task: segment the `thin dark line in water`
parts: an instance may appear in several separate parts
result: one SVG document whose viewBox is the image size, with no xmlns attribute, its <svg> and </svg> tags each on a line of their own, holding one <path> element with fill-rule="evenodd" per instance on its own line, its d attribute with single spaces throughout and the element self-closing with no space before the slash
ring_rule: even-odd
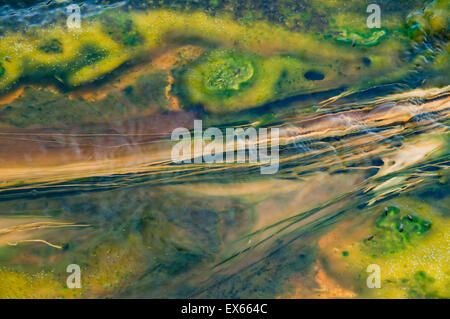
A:
<svg viewBox="0 0 450 319">
<path fill-rule="evenodd" d="M 274 237 L 279 234 L 283 232 L 290 227 L 301 221 L 330 206 L 337 203 L 347 197 L 356 196 L 360 193 L 361 194 L 365 194 L 362 190 L 362 184 L 357 190 L 343 194 L 332 199 L 314 208 L 290 217 L 278 222 L 274 223 L 269 226 L 246 235 L 234 241 L 234 243 L 248 239 L 254 237 L 255 235 L 263 233 L 269 230 L 287 223 L 286 225 L 272 234 L 256 243 L 250 247 L 248 247 L 232 256 L 215 265 L 212 269 L 216 268 L 224 264 L 239 255 L 253 249 Z"/>
<path fill-rule="evenodd" d="M 204 293 L 214 288 L 227 281 L 232 279 L 234 277 L 239 275 L 239 273 L 256 265 L 260 263 L 269 258 L 290 244 L 296 241 L 300 238 L 306 235 L 313 233 L 322 228 L 329 226 L 329 225 L 325 223 L 333 221 L 336 218 L 344 214 L 347 211 L 343 210 L 335 214 L 323 216 L 323 219 L 319 218 L 320 219 L 315 220 L 310 224 L 308 224 L 309 228 L 307 229 L 297 229 L 293 230 L 290 234 L 294 232 L 299 232 L 297 235 L 288 241 L 283 243 L 283 245 L 279 245 L 277 248 L 258 260 L 250 264 L 239 270 L 239 272 L 226 276 L 215 283 L 209 286 L 202 289 L 190 297 L 195 298 Z M 289 234 L 285 235 L 288 236 Z"/>
</svg>

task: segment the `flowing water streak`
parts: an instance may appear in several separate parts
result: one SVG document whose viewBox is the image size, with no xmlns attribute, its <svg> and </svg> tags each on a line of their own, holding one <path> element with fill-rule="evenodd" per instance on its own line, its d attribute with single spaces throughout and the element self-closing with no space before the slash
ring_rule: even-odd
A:
<svg viewBox="0 0 450 319">
<path fill-rule="evenodd" d="M 366 157 L 379 155 L 396 150 L 385 143 L 394 137 L 402 135 L 403 139 L 415 135 L 428 135 L 446 132 L 449 113 L 449 86 L 441 89 L 419 90 L 379 98 L 373 101 L 362 101 L 357 104 L 349 105 L 342 104 L 308 117 L 281 119 L 285 124 L 273 126 L 280 128 L 280 165 L 284 168 L 279 172 L 283 178 L 291 178 L 309 172 L 333 167 L 340 168 Z M 255 173 L 261 163 L 225 164 L 172 164 L 170 157 L 170 151 L 173 144 L 169 139 L 170 132 L 160 133 L 164 138 L 149 134 L 149 140 L 143 144 L 156 146 L 147 150 L 138 145 L 134 145 L 135 153 L 129 156 L 82 162 L 76 162 L 66 165 L 48 167 L 44 171 L 41 166 L 33 167 L 2 168 L 3 185 L 0 196 L 10 196 L 16 192 L 25 192 L 31 189 L 37 189 L 41 192 L 73 187 L 93 187 L 79 179 L 91 177 L 114 176 L 105 184 L 101 182 L 93 186 L 95 189 L 120 187 L 138 183 L 163 184 L 202 180 L 205 173 L 222 175 L 242 169 L 252 168 Z M 1 139 L 27 139 L 27 134 L 2 132 Z M 64 142 L 66 146 L 83 147 L 83 135 L 74 134 L 73 146 L 70 142 Z M 32 132 L 33 138 L 44 139 L 46 134 Z M 414 104 L 410 101 L 419 98 L 423 99 L 423 104 Z M 100 154 L 104 149 L 101 145 L 87 145 L 95 147 Z M 86 137 L 93 137 L 111 134 L 90 134 Z M 15 186 L 14 183 L 25 178 L 27 181 Z M 368 169 L 372 167 L 353 167 L 349 169 Z M 225 148 L 231 149 L 229 144 Z M 234 151 L 238 151 L 233 144 Z"/>
<path fill-rule="evenodd" d="M 307 209 L 300 207 L 298 212 L 255 229 L 234 243 L 217 263 L 218 271 L 236 256 L 242 257 L 251 250 L 292 231 L 303 234 L 312 230 L 345 211 L 339 203 L 357 202 L 361 205 L 370 204 L 424 182 L 429 173 L 426 168 L 432 166 L 443 168 L 449 167 L 445 156 L 429 157 L 431 153 L 436 153 L 442 145 L 437 141 L 426 137 L 448 132 L 448 123 L 450 112 L 450 93 L 447 87 L 442 89 L 420 90 L 378 98 L 373 101 L 361 101 L 356 104 L 337 104 L 318 114 L 313 114 L 308 118 L 288 118 L 280 127 L 280 170 L 276 178 L 287 181 L 298 180 L 315 180 L 316 173 L 326 171 L 329 175 L 354 171 L 363 172 L 367 178 L 362 179 L 355 188 L 322 200 L 316 205 Z M 235 185 L 245 181 L 252 176 L 258 178 L 259 163 L 229 164 L 190 164 L 174 165 L 170 159 L 170 143 L 168 137 L 151 141 L 164 151 L 150 156 L 136 145 L 136 154 L 123 158 L 112 158 L 106 166 L 104 160 L 70 164 L 71 173 L 67 166 L 28 169 L 30 168 L 3 169 L 2 176 L 8 176 L 10 182 L 27 176 L 27 182 L 20 185 L 4 186 L 0 194 L 2 199 L 70 193 L 76 191 L 95 191 L 143 185 L 170 187 L 188 183 L 198 184 L 221 181 L 227 181 Z M 408 176 L 385 190 L 379 190 L 384 183 L 394 180 L 400 176 Z M 395 163 L 373 161 L 374 158 L 390 158 L 395 156 L 403 158 Z M 409 145 L 413 146 L 412 152 L 421 154 L 415 159 L 408 150 Z M 418 97 L 422 99 L 422 104 L 412 104 Z M 16 138 L 4 132 L 2 137 Z M 400 144 L 395 138 L 401 136 Z"/>
</svg>

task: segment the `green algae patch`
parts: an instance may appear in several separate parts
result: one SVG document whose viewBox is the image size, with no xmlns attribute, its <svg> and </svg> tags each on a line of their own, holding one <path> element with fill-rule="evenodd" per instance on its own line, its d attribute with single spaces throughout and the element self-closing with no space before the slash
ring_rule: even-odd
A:
<svg viewBox="0 0 450 319">
<path fill-rule="evenodd" d="M 44 52 L 48 54 L 55 53 L 62 53 L 62 44 L 58 39 L 54 38 L 52 39 L 45 40 L 40 44 L 39 49 L 39 50 Z"/>
<path fill-rule="evenodd" d="M 254 76 L 254 70 L 251 61 L 230 56 L 222 59 L 213 60 L 208 66 L 205 82 L 205 87 L 210 91 L 218 91 L 222 92 L 238 90 Z"/>
<path fill-rule="evenodd" d="M 326 265 L 332 265 L 327 269 L 334 278 L 346 285 L 351 281 L 353 290 L 362 298 L 448 298 L 450 294 L 450 280 L 448 264 L 448 237 L 449 221 L 444 202 L 433 206 L 426 204 L 423 199 L 408 196 L 388 201 L 386 209 L 381 205 L 370 210 L 370 219 L 366 213 L 356 217 L 327 234 L 319 242 Z M 370 289 L 366 284 L 369 276 L 374 274 L 368 270 L 369 265 L 377 265 L 380 271 L 381 289 Z M 348 255 L 344 256 L 345 251 Z"/>
<path fill-rule="evenodd" d="M 149 74 L 145 74 L 139 77 L 134 85 L 127 86 L 124 90 L 124 95 L 134 103 L 138 109 L 144 109 L 149 106 L 153 106 L 157 107 L 166 106 L 168 102 L 166 95 L 166 88 L 169 84 L 167 75 L 165 71 L 156 71 Z"/>
<path fill-rule="evenodd" d="M 216 50 L 206 55 L 183 72 L 181 83 L 178 84 L 179 90 L 183 92 L 191 103 L 204 105 L 206 109 L 218 112 L 224 112 L 231 109 L 238 108 L 243 104 L 241 100 L 245 95 L 247 88 L 252 87 L 260 75 L 261 62 L 262 60 L 258 55 L 231 50 Z"/>
<path fill-rule="evenodd" d="M 101 17 L 101 24 L 104 31 L 116 41 L 126 46 L 134 46 L 138 45 L 143 44 L 144 40 L 140 33 L 137 29 L 133 21 L 130 16 L 124 13 L 115 11 L 113 12 L 109 12 L 102 16 Z"/>
<path fill-rule="evenodd" d="M 343 30 L 340 35 L 335 38 L 338 43 L 351 44 L 357 46 L 365 46 L 367 47 L 374 46 L 380 43 L 381 40 L 387 36 L 387 31 L 383 29 L 378 29 L 368 34 L 364 34 L 356 32 L 352 32 L 347 30 Z"/>
<path fill-rule="evenodd" d="M 412 245 L 430 230 L 432 226 L 432 222 L 415 214 L 402 212 L 396 207 L 386 207 L 376 223 L 373 231 L 376 235 L 374 240 L 365 240 L 364 244 L 370 254 L 377 255 L 390 254 L 394 254 L 400 250 L 405 249 L 409 246 Z"/>
<path fill-rule="evenodd" d="M 418 298 L 438 298 L 439 294 L 429 287 L 435 282 L 435 279 L 427 274 L 425 271 L 422 270 L 415 273 L 412 277 L 411 287 L 408 291 L 409 297 L 417 299 Z"/>
<path fill-rule="evenodd" d="M 447 299 L 450 294 L 448 287 L 448 280 L 441 278 L 437 279 L 433 277 L 428 269 L 424 268 L 424 269 L 415 271 L 402 273 L 397 276 L 390 276 L 384 280 L 382 280 L 381 289 L 372 289 L 372 293 L 368 296 L 379 298 L 397 298 L 420 299 Z"/>
</svg>

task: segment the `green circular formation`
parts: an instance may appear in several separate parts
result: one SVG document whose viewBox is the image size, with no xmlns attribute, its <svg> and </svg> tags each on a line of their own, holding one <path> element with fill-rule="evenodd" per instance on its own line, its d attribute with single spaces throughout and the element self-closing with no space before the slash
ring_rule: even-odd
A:
<svg viewBox="0 0 450 319">
<path fill-rule="evenodd" d="M 254 69 L 252 63 L 246 59 L 229 56 L 227 58 L 211 61 L 207 67 L 208 73 L 205 77 L 205 87 L 211 91 L 223 91 L 238 90 L 254 76 Z"/>
<path fill-rule="evenodd" d="M 210 111 L 219 113 L 232 110 L 237 110 L 254 106 L 259 105 L 261 101 L 265 99 L 265 93 L 258 94 L 258 85 L 261 81 L 262 63 L 263 60 L 257 55 L 243 51 L 223 49 L 217 49 L 207 53 L 195 62 L 184 69 L 180 80 L 179 89 L 190 104 L 196 105 L 200 104 Z"/>
<path fill-rule="evenodd" d="M 2 77 L 5 73 L 6 71 L 2 64 L 0 62 L 0 77 Z"/>
</svg>

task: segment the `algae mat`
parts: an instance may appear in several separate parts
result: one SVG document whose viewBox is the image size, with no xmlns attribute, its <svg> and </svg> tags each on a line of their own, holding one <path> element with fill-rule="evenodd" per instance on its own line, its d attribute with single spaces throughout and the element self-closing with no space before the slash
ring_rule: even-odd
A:
<svg viewBox="0 0 450 319">
<path fill-rule="evenodd" d="M 380 9 L 379 26 L 365 1 L 350 0 L 208 1 L 88 1 L 47 1 L 43 2 L 13 1 L 0 5 L 0 298 L 450 298 L 449 237 L 449 120 L 450 116 L 449 1 L 372 1 Z M 230 129 L 250 135 L 241 143 L 224 139 Z M 174 150 L 183 150 L 183 161 L 174 160 Z M 201 136 L 209 135 L 208 142 L 197 140 L 199 122 Z M 174 137 L 179 133 L 187 138 L 180 145 Z M 260 134 L 251 146 L 250 133 Z M 275 171 L 263 173 L 269 163 Z"/>
</svg>

